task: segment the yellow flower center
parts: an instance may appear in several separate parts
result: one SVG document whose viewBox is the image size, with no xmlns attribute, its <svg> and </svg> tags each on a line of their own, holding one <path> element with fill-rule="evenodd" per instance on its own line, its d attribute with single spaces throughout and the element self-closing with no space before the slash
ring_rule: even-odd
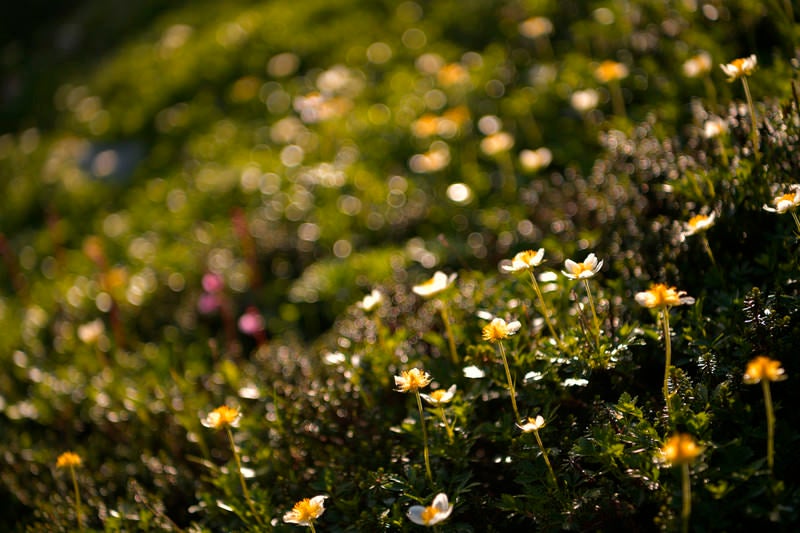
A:
<svg viewBox="0 0 800 533">
<path fill-rule="evenodd" d="M 576 263 L 572 270 L 572 274 L 577 277 L 581 275 L 584 272 L 589 271 L 593 271 L 593 265 L 583 262 L 585 263 Z"/>
<path fill-rule="evenodd" d="M 494 320 L 482 329 L 482 335 L 483 339 L 490 342 L 496 342 L 505 339 L 509 337 L 509 329 L 507 323 L 501 320 Z"/>
<path fill-rule="evenodd" d="M 662 449 L 665 459 L 670 463 L 674 465 L 688 463 L 694 460 L 702 451 L 702 450 L 696 443 L 691 435 L 687 434 L 676 434 L 667 441 Z"/>
<path fill-rule="evenodd" d="M 792 203 L 794 202 L 795 194 L 793 193 L 787 193 L 779 197 L 775 198 L 774 204 L 777 206 L 778 205 L 782 202 L 787 202 Z"/>
<path fill-rule="evenodd" d="M 654 284 L 648 292 L 651 295 L 653 307 L 669 306 L 680 305 L 680 294 L 675 287 L 668 287 L 664 284 Z"/>
<path fill-rule="evenodd" d="M 785 379 L 784 369 L 781 366 L 781 362 L 765 356 L 757 356 L 748 363 L 745 375 L 745 381 L 748 383 L 757 383 L 764 379 L 771 381 L 779 381 Z"/>
<path fill-rule="evenodd" d="M 737 58 L 730 63 L 735 67 L 737 71 L 742 71 L 745 63 L 745 58 Z"/>
<path fill-rule="evenodd" d="M 397 382 L 399 391 L 402 392 L 416 391 L 427 386 L 431 381 L 430 376 L 423 371 L 417 368 L 414 368 L 410 370 L 401 372 L 400 380 Z"/>
<path fill-rule="evenodd" d="M 433 391 L 430 395 L 430 397 L 437 402 L 440 402 L 443 397 L 445 396 L 446 392 L 445 390 L 439 389 L 435 391 Z"/>
<path fill-rule="evenodd" d="M 536 261 L 537 252 L 530 250 L 525 250 L 527 251 L 520 252 L 517 257 L 528 266 L 533 266 Z"/>
<path fill-rule="evenodd" d="M 238 419 L 240 415 L 239 409 L 226 406 L 220 406 L 214 410 L 209 414 L 207 419 L 210 426 L 216 429 L 222 428 L 228 426 L 234 425 Z"/>
<path fill-rule="evenodd" d="M 710 216 L 699 214 L 691 218 L 688 222 L 689 228 L 696 229 L 698 225 L 699 225 L 705 222 L 709 219 Z"/>
<path fill-rule="evenodd" d="M 438 512 L 436 508 L 432 506 L 427 506 L 424 510 L 421 515 L 423 522 L 427 525 L 437 516 Z"/>
<path fill-rule="evenodd" d="M 322 505 L 316 502 L 312 502 L 308 497 L 294 504 L 293 510 L 294 516 L 299 522 L 309 522 L 314 520 L 319 517 L 323 509 Z"/>
<path fill-rule="evenodd" d="M 57 459 L 56 467 L 59 468 L 78 466 L 81 464 L 81 460 L 80 456 L 73 452 L 63 452 Z"/>
</svg>

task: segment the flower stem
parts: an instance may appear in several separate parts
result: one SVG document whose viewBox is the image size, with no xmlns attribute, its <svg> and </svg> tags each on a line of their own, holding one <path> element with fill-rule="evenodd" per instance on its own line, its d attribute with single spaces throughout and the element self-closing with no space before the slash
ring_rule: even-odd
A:
<svg viewBox="0 0 800 533">
<path fill-rule="evenodd" d="M 316 533 L 315 530 L 314 526 L 312 521 L 309 521 L 308 525 L 311 532 L 312 533 Z"/>
<path fill-rule="evenodd" d="M 420 424 L 422 429 L 424 450 L 424 457 L 427 476 L 430 483 L 433 484 L 433 478 L 430 464 L 428 443 L 427 440 L 427 432 L 424 419 L 424 413 L 420 394 L 417 389 L 416 394 L 417 401 L 420 417 Z"/>
<path fill-rule="evenodd" d="M 508 382 L 512 405 L 515 417 L 515 422 L 519 422 L 520 418 L 516 402 L 515 393 L 515 389 L 513 381 L 511 375 L 504 348 L 502 342 L 497 342 L 504 366 Z"/>
<path fill-rule="evenodd" d="M 689 465 L 687 462 L 682 465 L 682 490 L 683 502 L 681 515 L 682 523 L 682 533 L 688 533 L 689 529 L 689 522 L 691 511 L 691 485 Z"/>
<path fill-rule="evenodd" d="M 443 301 L 441 301 L 440 312 L 442 319 L 444 323 L 449 345 L 450 353 L 454 364 L 458 364 L 459 360 L 455 344 L 454 336 L 452 331 L 447 304 Z"/>
<path fill-rule="evenodd" d="M 550 319 L 550 314 L 535 276 L 534 275 L 532 270 L 528 270 L 532 284 L 540 304 L 540 310 L 548 327 L 552 337 L 556 340 L 562 351 L 565 347 L 559 336 L 556 333 L 553 325 Z"/>
<path fill-rule="evenodd" d="M 800 236 L 800 219 L 795 211 L 792 211 L 791 213 L 797 227 L 798 231 L 798 236 Z"/>
<path fill-rule="evenodd" d="M 663 391 L 667 412 L 669 415 L 670 405 L 669 382 L 669 378 L 671 363 L 671 344 L 669 320 L 669 309 L 666 305 L 661 308 L 662 314 L 662 322 L 665 345 L 665 370 L 663 386 Z"/>
<path fill-rule="evenodd" d="M 726 144 L 723 142 L 722 135 L 718 139 L 719 149 L 722 160 L 723 165 L 725 169 L 728 169 L 730 165 L 729 161 L 729 157 L 728 157 Z"/>
<path fill-rule="evenodd" d="M 599 352 L 600 349 L 600 325 L 598 317 L 596 311 L 588 280 L 587 278 L 583 280 L 592 313 L 594 324 L 595 333 L 595 337 L 596 345 Z"/>
<path fill-rule="evenodd" d="M 538 444 L 543 456 L 543 458 L 549 471 L 550 476 L 554 485 L 558 490 L 558 482 L 551 464 L 546 450 L 540 437 L 538 430 L 534 430 L 534 434 Z"/>
<path fill-rule="evenodd" d="M 70 464 L 70 472 L 73 484 L 75 499 L 75 505 L 76 519 L 78 526 L 79 531 L 83 531 L 82 517 L 81 510 L 81 502 L 78 484 L 74 466 Z"/>
<path fill-rule="evenodd" d="M 704 78 L 704 85 L 707 96 L 709 100 L 709 107 L 712 111 L 716 112 L 718 106 L 716 89 L 710 76 L 706 75 Z"/>
<path fill-rule="evenodd" d="M 257 513 L 252 500 L 249 494 L 244 476 L 242 472 L 241 460 L 234 441 L 233 434 L 229 426 L 226 426 L 226 430 L 233 455 L 234 455 L 235 460 L 244 498 L 247 502 L 254 517 L 259 524 L 263 525 L 260 515 Z"/>
<path fill-rule="evenodd" d="M 443 406 L 440 406 L 439 409 L 440 415 L 445 426 L 447 433 L 450 444 L 453 442 L 453 428 L 449 424 L 447 420 Z"/>
<path fill-rule="evenodd" d="M 754 154 L 758 157 L 759 151 L 759 137 L 754 106 L 750 91 L 748 82 L 746 76 L 741 77 L 746 96 L 751 117 L 752 129 L 751 135 L 752 137 Z"/>
<path fill-rule="evenodd" d="M 774 438 L 775 420 L 769 380 L 763 378 L 761 381 L 764 395 L 767 421 L 767 463 L 770 475 L 773 473 L 774 461 Z"/>
<path fill-rule="evenodd" d="M 705 250 L 710 259 L 713 266 L 716 266 L 716 264 L 709 242 L 704 232 L 701 236 L 702 243 Z"/>
<path fill-rule="evenodd" d="M 611 93 L 613 110 L 615 115 L 620 117 L 627 118 L 623 93 L 619 81 L 613 79 L 609 84 L 609 88 Z"/>
</svg>

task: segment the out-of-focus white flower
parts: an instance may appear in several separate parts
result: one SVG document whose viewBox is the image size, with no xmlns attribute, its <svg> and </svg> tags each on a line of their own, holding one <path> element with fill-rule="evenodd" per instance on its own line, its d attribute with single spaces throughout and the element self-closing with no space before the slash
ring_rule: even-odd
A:
<svg viewBox="0 0 800 533">
<path fill-rule="evenodd" d="M 457 273 L 454 273 L 449 276 L 443 272 L 437 271 L 432 278 L 418 285 L 412 286 L 412 291 L 418 295 L 427 298 L 435 295 L 445 290 L 454 282 L 457 277 Z"/>
<path fill-rule="evenodd" d="M 703 51 L 685 61 L 682 66 L 683 73 L 686 77 L 693 78 L 699 77 L 710 72 L 712 65 L 712 58 L 708 52 Z"/>
<path fill-rule="evenodd" d="M 573 92 L 570 98 L 570 102 L 573 108 L 582 113 L 596 108 L 599 102 L 599 95 L 597 91 L 593 89 L 588 89 L 584 90 L 580 90 Z"/>
<path fill-rule="evenodd" d="M 552 161 L 552 153 L 548 148 L 542 147 L 535 150 L 526 149 L 521 151 L 519 155 L 520 164 L 524 170 L 531 172 L 537 171 L 550 165 Z"/>
<path fill-rule="evenodd" d="M 554 29 L 552 22 L 548 18 L 540 16 L 535 16 L 527 19 L 520 23 L 518 27 L 521 35 L 529 38 L 534 39 L 552 34 Z"/>
<path fill-rule="evenodd" d="M 728 126 L 726 122 L 722 119 L 718 117 L 715 117 L 708 120 L 704 123 L 703 134 L 705 138 L 715 138 L 728 132 Z"/>
<path fill-rule="evenodd" d="M 360 308 L 367 312 L 372 310 L 383 302 L 384 297 L 382 292 L 376 289 L 373 289 L 370 294 L 366 295 L 357 305 Z"/>
</svg>

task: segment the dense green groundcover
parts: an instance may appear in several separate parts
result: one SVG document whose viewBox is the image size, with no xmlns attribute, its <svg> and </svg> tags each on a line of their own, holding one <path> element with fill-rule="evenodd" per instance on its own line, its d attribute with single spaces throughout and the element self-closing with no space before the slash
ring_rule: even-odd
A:
<svg viewBox="0 0 800 533">
<path fill-rule="evenodd" d="M 148 2 L 79 2 L 37 25 L 27 18 L 3 40 L 0 243 L 0 458 L 0 531 L 291 531 L 283 516 L 304 498 L 327 496 L 315 531 L 415 531 L 407 510 L 446 493 L 453 511 L 435 527 L 442 531 L 795 531 L 800 525 L 800 412 L 800 362 L 800 219 L 800 73 L 796 1 L 531 0 Z M 418 393 L 455 392 L 437 407 L 403 385 L 412 368 L 429 373 Z M 753 54 L 758 64 L 732 81 L 719 66 Z M 574 281 L 567 260 L 582 263 L 591 254 L 603 262 Z M 510 261 L 518 252 L 541 249 L 530 270 Z M 446 281 L 435 295 L 419 294 L 437 270 Z M 238 423 L 208 415 L 223 405 L 239 411 Z M 672 438 L 679 435 L 691 445 L 675 449 Z M 750 363 L 759 355 L 772 360 L 760 368 Z"/>
</svg>

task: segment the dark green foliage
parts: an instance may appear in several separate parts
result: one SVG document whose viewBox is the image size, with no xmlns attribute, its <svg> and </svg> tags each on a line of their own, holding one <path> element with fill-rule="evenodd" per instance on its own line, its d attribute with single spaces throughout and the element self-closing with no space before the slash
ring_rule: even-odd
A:
<svg viewBox="0 0 800 533">
<path fill-rule="evenodd" d="M 54 466 L 61 452 L 75 450 L 84 462 L 76 469 L 85 529 L 96 531 L 292 531 L 281 518 L 302 497 L 329 496 L 316 531 L 414 531 L 406 511 L 444 491 L 455 508 L 441 531 L 674 531 L 681 527 L 681 470 L 665 464 L 660 449 L 674 432 L 691 433 L 703 452 L 691 462 L 692 531 L 795 530 L 800 520 L 798 398 L 796 345 L 800 339 L 800 231 L 792 215 L 763 210 L 798 181 L 800 166 L 797 29 L 785 2 L 523 1 L 383 2 L 352 0 L 298 2 L 138 2 L 114 14 L 116 4 L 91 1 L 30 31 L 11 31 L 3 49 L 4 131 L 0 138 L 0 326 L 0 444 L 0 530 L 74 531 L 77 519 L 70 471 Z M 759 354 L 781 361 L 789 380 L 770 384 L 776 417 L 775 469 L 768 471 L 764 389 L 742 382 L 748 361 Z M 669 310 L 671 357 L 669 410 L 663 395 L 665 343 L 660 309 L 644 309 L 634 298 L 653 283 L 672 284 L 697 300 Z M 416 366 L 435 379 L 422 393 L 457 386 L 455 397 L 440 410 L 426 404 L 421 420 L 415 395 L 399 393 L 393 377 Z M 755 52 L 760 66 L 749 78 L 759 120 L 756 146 L 741 82 L 726 83 L 718 64 Z M 238 406 L 244 416 L 232 431 L 251 500 L 245 498 L 226 431 L 203 427 L 202 418 L 219 405 Z M 558 339 L 552 335 L 527 272 L 503 272 L 516 251 L 545 248 L 545 262 L 534 269 Z M 581 261 L 591 252 L 605 263 L 587 286 L 561 275 L 565 259 Z M 426 300 L 411 289 L 439 269 L 459 276 L 446 291 Z M 497 344 L 481 339 L 491 316 L 520 322 L 520 331 Z M 620 61 L 630 72 L 617 86 L 596 80 L 595 69 L 603 60 Z M 683 76 L 683 63 L 702 50 L 713 58 L 707 80 Z M 519 25 L 531 16 L 547 16 L 554 28 L 548 37 L 524 36 Z M 513 135 L 513 148 L 492 153 L 480 144 L 495 128 Z M 63 61 L 40 35 L 79 36 Z M 536 169 L 522 163 L 521 151 L 547 147 L 553 160 Z M 685 223 L 701 212 L 717 217 L 705 232 L 687 236 Z M 598 105 L 582 110 L 570 105 L 574 93 L 594 89 Z M 719 138 L 704 135 L 704 124 L 718 116 L 729 130 Z M 522 420 L 515 420 L 502 354 L 506 355 Z M 534 433 L 519 428 L 540 414 L 546 423 Z M 383 298 L 373 309 L 360 299 L 374 288 Z M 428 480 L 422 453 L 429 447 L 432 479 Z M 625 113 L 612 111 L 620 95 Z"/>
</svg>

